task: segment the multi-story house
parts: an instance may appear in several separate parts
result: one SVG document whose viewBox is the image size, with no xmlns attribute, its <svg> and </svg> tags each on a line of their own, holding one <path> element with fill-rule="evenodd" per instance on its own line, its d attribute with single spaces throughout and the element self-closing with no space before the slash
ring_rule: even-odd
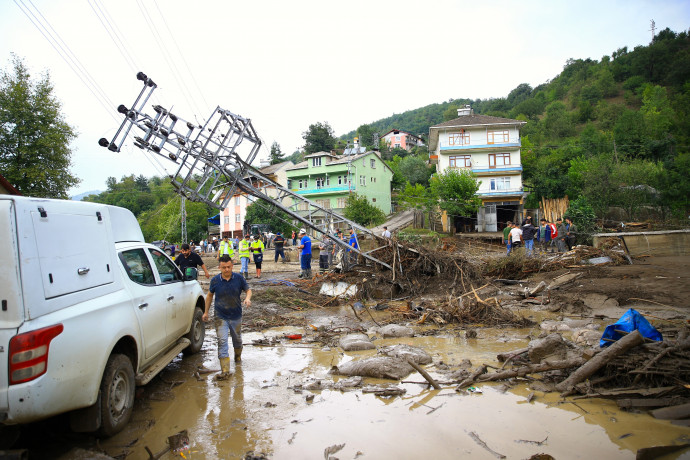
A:
<svg viewBox="0 0 690 460">
<path fill-rule="evenodd" d="M 313 201 L 324 208 L 331 209 L 340 214 L 345 206 L 348 196 L 352 193 L 356 193 L 360 196 L 364 196 L 375 206 L 382 210 L 386 215 L 391 213 L 391 181 L 394 174 L 375 150 L 363 153 L 352 155 L 337 155 L 326 152 L 319 152 L 305 156 L 305 160 L 287 169 L 287 188 Z M 308 212 L 304 204 L 299 204 L 298 211 Z M 313 214 L 316 225 L 320 223 L 318 214 Z"/>
<path fill-rule="evenodd" d="M 230 201 L 227 206 L 220 214 L 220 235 L 225 236 L 242 238 L 243 229 L 247 206 L 257 200 L 253 196 L 237 192 Z M 287 177 L 286 172 L 289 167 L 294 166 L 294 162 L 286 161 L 278 164 L 262 166 L 259 170 L 261 174 L 274 182 L 284 187 L 287 183 Z M 266 191 L 269 196 L 274 197 L 278 197 L 277 190 L 273 187 L 267 187 Z M 290 203 L 283 203 L 286 205 L 292 204 Z"/>
<path fill-rule="evenodd" d="M 521 143 L 519 130 L 526 123 L 518 120 L 482 115 L 475 115 L 469 105 L 458 110 L 458 118 L 430 127 L 429 138 L 430 162 L 437 164 L 437 169 L 441 174 L 448 168 L 470 168 L 478 177 L 481 182 L 477 195 L 482 199 L 482 206 L 477 213 L 476 220 L 450 216 L 450 225 L 454 225 L 459 231 L 474 230 L 481 232 L 492 232 L 504 228 L 506 221 L 518 219 L 523 210 L 524 198 L 520 152 Z"/>
<path fill-rule="evenodd" d="M 424 146 L 423 140 L 420 137 L 405 131 L 399 130 L 391 130 L 382 137 L 391 148 L 402 148 L 408 151 L 417 146 Z"/>
</svg>

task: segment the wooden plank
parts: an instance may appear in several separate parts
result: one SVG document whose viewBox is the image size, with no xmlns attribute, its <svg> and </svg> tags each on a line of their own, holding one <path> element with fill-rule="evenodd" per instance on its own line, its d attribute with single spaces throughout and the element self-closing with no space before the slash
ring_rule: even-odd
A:
<svg viewBox="0 0 690 460">
<path fill-rule="evenodd" d="M 688 404 L 683 404 L 654 410 L 650 412 L 652 416 L 658 419 L 670 420 L 674 420 L 683 419 L 690 417 L 690 403 L 686 403 Z"/>
</svg>

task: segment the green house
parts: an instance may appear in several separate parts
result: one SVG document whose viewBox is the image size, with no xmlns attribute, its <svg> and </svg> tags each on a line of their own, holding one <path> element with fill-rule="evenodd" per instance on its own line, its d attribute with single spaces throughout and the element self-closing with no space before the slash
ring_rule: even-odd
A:
<svg viewBox="0 0 690 460">
<path fill-rule="evenodd" d="M 352 193 L 356 193 L 360 196 L 365 196 L 371 203 L 379 208 L 386 214 L 391 214 L 391 184 L 393 172 L 375 151 L 369 151 L 350 155 L 338 155 L 326 152 L 319 152 L 305 156 L 305 160 L 291 167 L 286 168 L 287 186 L 290 190 L 306 197 L 324 208 L 331 209 L 340 214 L 345 206 L 348 196 Z M 306 206 L 300 204 L 297 210 L 307 212 Z"/>
</svg>

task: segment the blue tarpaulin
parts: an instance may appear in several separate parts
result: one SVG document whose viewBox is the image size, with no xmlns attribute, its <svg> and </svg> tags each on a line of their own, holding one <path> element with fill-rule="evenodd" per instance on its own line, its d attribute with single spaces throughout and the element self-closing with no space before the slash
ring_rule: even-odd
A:
<svg viewBox="0 0 690 460">
<path fill-rule="evenodd" d="M 629 309 L 624 314 L 617 322 L 611 325 L 607 326 L 600 341 L 600 347 L 604 347 L 609 346 L 612 342 L 608 340 L 618 341 L 625 334 L 615 331 L 620 331 L 628 333 L 638 329 L 642 336 L 657 341 L 663 341 L 661 333 L 652 326 L 640 313 L 633 309 Z"/>
<path fill-rule="evenodd" d="M 218 214 L 214 216 L 207 219 L 208 222 L 215 225 L 220 225 L 220 214 Z"/>
</svg>

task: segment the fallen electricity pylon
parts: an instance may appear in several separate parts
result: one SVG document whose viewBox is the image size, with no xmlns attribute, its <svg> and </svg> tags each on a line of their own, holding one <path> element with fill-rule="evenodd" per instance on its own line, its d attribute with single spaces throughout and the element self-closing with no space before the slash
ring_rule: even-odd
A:
<svg viewBox="0 0 690 460">
<path fill-rule="evenodd" d="M 329 238 L 337 245 L 358 253 L 366 259 L 389 269 L 390 265 L 348 244 L 333 235 L 336 228 L 344 225 L 377 238 L 370 230 L 274 182 L 251 166 L 262 144 L 250 120 L 217 106 L 203 126 L 186 121 L 159 105 L 152 106 L 154 114 L 147 114 L 144 109 L 148 100 L 157 86 L 152 79 L 140 71 L 136 78 L 143 82 L 143 87 L 130 108 L 120 104 L 117 110 L 125 117 L 111 142 L 102 137 L 98 144 L 114 152 L 119 152 L 131 130 L 135 127 L 134 145 L 148 152 L 152 152 L 177 164 L 177 171 L 169 177 L 172 184 L 180 195 L 193 201 L 203 202 L 222 211 L 238 191 L 254 196 L 287 213 L 290 217 L 316 232 L 323 238 Z M 275 197 L 270 197 L 269 190 L 275 190 Z"/>
</svg>

